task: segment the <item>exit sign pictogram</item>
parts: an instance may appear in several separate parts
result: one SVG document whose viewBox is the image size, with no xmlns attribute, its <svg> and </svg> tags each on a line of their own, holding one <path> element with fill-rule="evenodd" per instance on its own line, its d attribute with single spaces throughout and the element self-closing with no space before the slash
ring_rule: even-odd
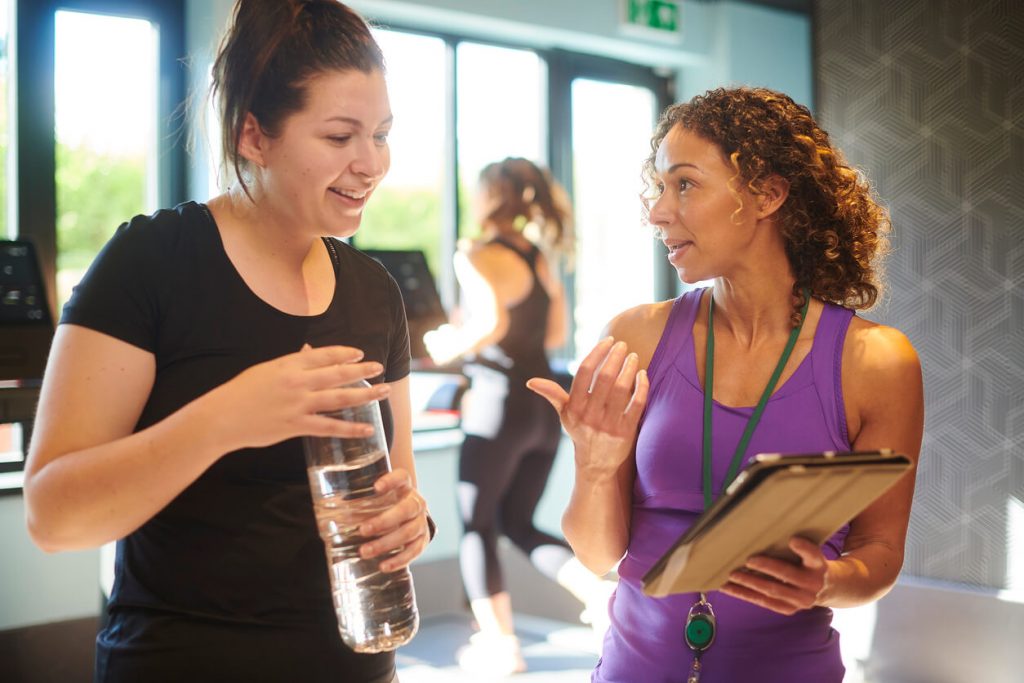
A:
<svg viewBox="0 0 1024 683">
<path fill-rule="evenodd" d="M 624 0 L 625 7 L 624 18 L 626 25 L 666 34 L 673 34 L 679 32 L 679 3 L 673 0 Z"/>
</svg>

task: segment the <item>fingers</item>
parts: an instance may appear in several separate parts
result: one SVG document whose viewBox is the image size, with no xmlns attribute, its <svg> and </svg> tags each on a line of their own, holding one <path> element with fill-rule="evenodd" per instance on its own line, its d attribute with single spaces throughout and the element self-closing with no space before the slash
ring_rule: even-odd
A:
<svg viewBox="0 0 1024 683">
<path fill-rule="evenodd" d="M 790 547 L 802 558 L 799 564 L 762 555 L 751 557 L 743 569 L 731 572 L 728 583 L 720 590 L 728 594 L 774 611 L 788 615 L 800 610 L 811 608 L 817 604 L 819 595 L 824 585 L 828 562 L 818 545 L 806 539 L 795 537 L 790 542 Z"/>
<path fill-rule="evenodd" d="M 384 370 L 382 363 L 372 361 L 367 362 L 334 364 L 306 369 L 303 377 L 307 387 L 314 390 L 346 386 L 362 380 L 379 376 Z"/>
<path fill-rule="evenodd" d="M 718 589 L 723 593 L 784 615 L 789 616 L 804 608 L 797 606 L 789 601 L 772 596 L 734 581 L 730 581 Z"/>
<path fill-rule="evenodd" d="M 308 411 L 318 413 L 325 413 L 334 412 L 347 407 L 362 405 L 374 401 L 387 399 L 391 391 L 390 386 L 383 384 L 379 384 L 368 387 L 341 387 L 323 390 L 315 392 L 309 396 L 306 405 Z"/>
<path fill-rule="evenodd" d="M 595 374 L 607 355 L 614 341 L 612 337 L 607 337 L 599 342 L 587 355 L 579 365 L 569 393 L 568 405 L 571 412 L 581 412 L 587 400 Z"/>
<path fill-rule="evenodd" d="M 293 355 L 299 359 L 300 367 L 311 369 L 331 365 L 354 363 L 361 361 L 364 355 L 360 349 L 338 345 L 313 348 L 306 343 L 299 352 Z"/>
<path fill-rule="evenodd" d="M 608 408 L 607 403 L 610 392 L 621 372 L 622 367 L 627 357 L 627 345 L 622 342 L 615 342 L 612 346 L 595 374 L 590 390 L 586 408 L 584 412 L 585 419 L 591 420 L 595 423 L 603 422 Z"/>
<path fill-rule="evenodd" d="M 303 417 L 295 431 L 297 435 L 321 437 L 364 438 L 372 435 L 374 431 L 372 426 L 364 423 L 346 421 L 324 415 L 315 414 Z"/>
<path fill-rule="evenodd" d="M 624 415 L 627 424 L 633 429 L 638 424 L 641 416 L 646 405 L 649 389 L 649 380 L 646 370 L 642 369 L 635 374 L 635 387 Z"/>
<path fill-rule="evenodd" d="M 425 513 L 426 503 L 413 486 L 408 472 L 400 468 L 384 474 L 374 484 L 374 489 L 379 496 L 390 496 L 394 503 L 381 513 L 361 523 L 359 529 L 361 535 L 371 537 L 388 531 L 407 521 Z"/>
<path fill-rule="evenodd" d="M 547 400 L 557 412 L 561 413 L 563 408 L 569 399 L 569 394 L 559 385 L 553 381 L 541 378 L 532 378 L 525 383 L 528 388 Z"/>
<path fill-rule="evenodd" d="M 730 573 L 728 584 L 733 595 L 775 611 L 785 610 L 790 613 L 813 606 L 813 595 L 804 589 L 769 577 L 752 572 L 740 570 Z"/>
<path fill-rule="evenodd" d="M 790 541 L 789 546 L 801 559 L 804 566 L 810 569 L 819 569 L 825 567 L 827 561 L 818 545 L 805 538 L 799 537 L 793 537 Z"/>
<path fill-rule="evenodd" d="M 422 552 L 429 540 L 429 528 L 426 521 L 426 502 L 413 487 L 408 473 L 403 470 L 396 470 L 380 478 L 375 486 L 379 493 L 394 491 L 399 497 L 398 502 L 387 510 L 360 525 L 360 534 L 369 537 L 378 536 L 360 547 L 360 555 L 365 558 L 391 554 L 380 563 L 382 571 L 393 571 L 407 565 Z"/>
<path fill-rule="evenodd" d="M 625 358 L 608 392 L 605 406 L 609 417 L 623 416 L 635 387 L 639 362 L 637 354 L 629 353 Z"/>
</svg>

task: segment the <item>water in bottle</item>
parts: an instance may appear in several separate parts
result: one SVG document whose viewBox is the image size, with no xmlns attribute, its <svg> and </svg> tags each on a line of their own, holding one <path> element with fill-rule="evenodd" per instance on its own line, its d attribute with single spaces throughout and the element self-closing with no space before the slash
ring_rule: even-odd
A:
<svg viewBox="0 0 1024 683">
<path fill-rule="evenodd" d="M 391 469 L 378 404 L 374 401 L 368 404 L 344 409 L 328 415 L 348 421 L 369 423 L 374 427 L 374 435 L 363 438 L 332 438 L 308 437 L 304 439 L 308 473 L 319 532 L 325 544 L 334 602 L 343 641 L 356 652 L 372 653 L 392 650 L 409 641 L 418 629 L 418 616 L 411 574 L 407 568 L 387 573 L 381 571 L 379 565 L 389 554 L 366 559 L 359 555 L 359 546 L 372 539 L 359 534 L 358 527 L 362 521 L 383 511 L 396 502 L 395 493 L 378 494 L 373 487 L 375 481 Z"/>
</svg>

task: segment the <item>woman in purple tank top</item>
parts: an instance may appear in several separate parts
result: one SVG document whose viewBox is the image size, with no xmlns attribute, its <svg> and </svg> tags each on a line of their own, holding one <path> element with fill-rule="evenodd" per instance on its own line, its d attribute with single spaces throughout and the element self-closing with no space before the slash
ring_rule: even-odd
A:
<svg viewBox="0 0 1024 683">
<path fill-rule="evenodd" d="M 911 473 L 821 546 L 797 537 L 789 542 L 799 564 L 756 555 L 717 592 L 653 598 L 642 594 L 642 576 L 719 494 L 737 470 L 757 453 L 892 449 L 917 460 L 923 428 L 922 379 L 916 352 L 902 332 L 856 317 L 852 310 L 872 308 L 881 294 L 880 258 L 888 247 L 889 216 L 804 107 L 783 94 L 764 89 L 717 89 L 666 110 L 655 132 L 645 170 L 653 195 L 647 202 L 649 217 L 683 283 L 711 282 L 676 299 L 627 310 L 610 321 L 608 334 L 582 362 L 570 393 L 539 377 L 528 384 L 555 407 L 575 445 L 576 481 L 562 529 L 581 562 L 599 574 L 618 566 L 620 581 L 609 607 L 611 622 L 593 681 L 604 683 L 841 682 L 844 672 L 829 608 L 855 606 L 876 600 L 890 590 L 900 571 L 914 485 Z M 715 616 L 713 641 L 700 626 L 710 608 Z"/>
</svg>

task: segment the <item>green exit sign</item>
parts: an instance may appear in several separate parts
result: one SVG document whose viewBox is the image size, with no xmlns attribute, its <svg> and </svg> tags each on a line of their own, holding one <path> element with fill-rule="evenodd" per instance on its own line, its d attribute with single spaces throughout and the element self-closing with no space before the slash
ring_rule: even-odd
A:
<svg viewBox="0 0 1024 683">
<path fill-rule="evenodd" d="M 671 0 L 625 0 L 625 23 L 629 26 L 666 34 L 673 34 L 679 32 L 679 5 L 677 1 Z"/>
</svg>

